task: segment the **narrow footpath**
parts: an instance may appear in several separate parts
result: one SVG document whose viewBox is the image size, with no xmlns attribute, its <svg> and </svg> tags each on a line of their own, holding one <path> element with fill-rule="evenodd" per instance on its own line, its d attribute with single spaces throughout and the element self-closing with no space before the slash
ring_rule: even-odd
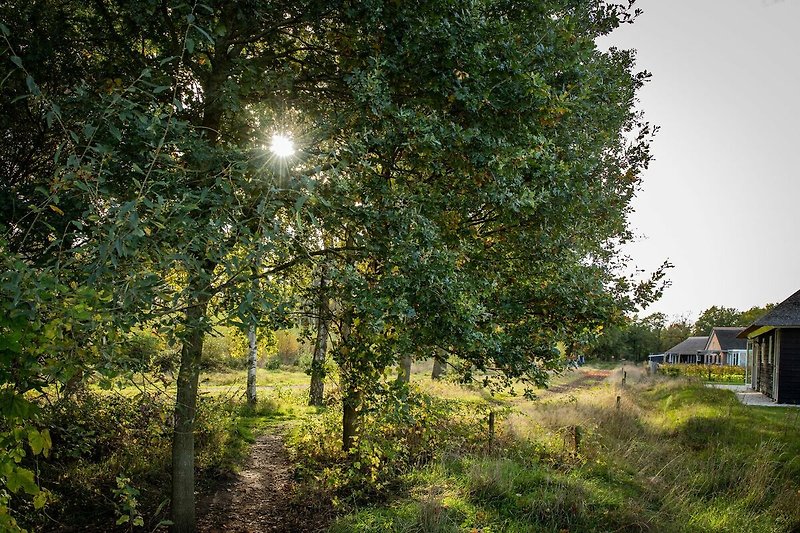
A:
<svg viewBox="0 0 800 533">
<path fill-rule="evenodd" d="M 293 478 L 294 470 L 285 451 L 281 427 L 276 432 L 259 436 L 252 447 L 250 456 L 242 471 L 231 479 L 222 483 L 214 494 L 200 500 L 198 507 L 198 531 L 205 533 L 261 533 L 318 532 L 325 531 L 327 524 L 325 513 L 296 501 Z"/>
</svg>

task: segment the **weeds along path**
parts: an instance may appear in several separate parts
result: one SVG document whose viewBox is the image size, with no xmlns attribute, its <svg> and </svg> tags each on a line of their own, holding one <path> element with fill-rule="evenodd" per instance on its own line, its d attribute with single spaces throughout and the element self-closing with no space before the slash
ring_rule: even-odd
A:
<svg viewBox="0 0 800 533">
<path fill-rule="evenodd" d="M 556 394 L 561 394 L 575 391 L 592 387 L 607 378 L 611 375 L 611 371 L 595 369 L 578 370 L 579 374 L 575 379 L 563 384 L 558 385 L 548 388 L 548 392 Z"/>
<path fill-rule="evenodd" d="M 242 471 L 218 487 L 215 493 L 200 501 L 198 508 L 198 531 L 208 533 L 315 532 L 324 530 L 326 525 L 324 513 L 318 513 L 296 501 L 293 477 L 294 469 L 288 458 L 284 445 L 283 436 L 284 428 L 278 427 L 273 433 L 259 436 L 252 447 L 250 456 Z"/>
</svg>

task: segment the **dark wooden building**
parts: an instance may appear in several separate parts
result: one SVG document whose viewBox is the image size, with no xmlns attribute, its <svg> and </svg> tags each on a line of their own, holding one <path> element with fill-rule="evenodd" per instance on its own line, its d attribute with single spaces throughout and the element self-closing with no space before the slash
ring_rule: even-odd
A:
<svg viewBox="0 0 800 533">
<path fill-rule="evenodd" d="M 737 337 L 748 340 L 748 349 L 752 388 L 758 390 L 778 403 L 800 404 L 800 290 L 766 313 L 741 332 Z"/>
</svg>

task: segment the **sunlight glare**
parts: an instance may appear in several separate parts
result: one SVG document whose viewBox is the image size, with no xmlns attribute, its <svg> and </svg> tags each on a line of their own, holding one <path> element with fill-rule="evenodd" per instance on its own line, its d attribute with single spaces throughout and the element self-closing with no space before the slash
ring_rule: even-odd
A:
<svg viewBox="0 0 800 533">
<path fill-rule="evenodd" d="M 277 134 L 273 134 L 270 146 L 270 151 L 276 156 L 284 158 L 293 155 L 295 152 L 294 144 L 291 138 L 283 134 L 275 133 Z"/>
</svg>

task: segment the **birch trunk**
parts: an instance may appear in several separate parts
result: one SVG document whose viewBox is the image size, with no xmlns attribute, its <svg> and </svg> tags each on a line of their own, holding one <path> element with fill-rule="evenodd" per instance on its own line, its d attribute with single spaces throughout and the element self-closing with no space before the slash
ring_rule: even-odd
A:
<svg viewBox="0 0 800 533">
<path fill-rule="evenodd" d="M 257 330 L 255 325 L 251 325 L 248 331 L 248 341 L 249 345 L 248 354 L 247 379 L 246 394 L 248 404 L 252 407 L 256 405 L 257 401 L 256 381 L 257 375 L 258 350 L 257 343 Z"/>
</svg>

